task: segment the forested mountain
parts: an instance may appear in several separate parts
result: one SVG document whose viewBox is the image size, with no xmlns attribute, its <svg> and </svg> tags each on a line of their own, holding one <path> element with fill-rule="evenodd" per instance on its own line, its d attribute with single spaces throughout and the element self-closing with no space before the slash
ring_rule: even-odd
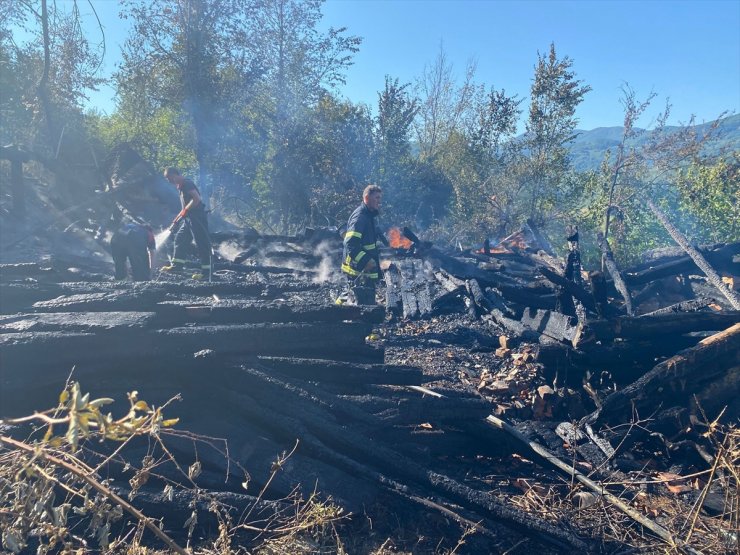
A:
<svg viewBox="0 0 740 555">
<path fill-rule="evenodd" d="M 619 126 L 613 127 L 602 127 L 590 130 L 578 130 L 578 135 L 568 148 L 574 169 L 581 171 L 598 168 L 602 161 L 607 150 L 614 150 L 619 144 L 622 138 L 623 128 Z M 724 117 L 721 121 L 717 138 L 702 151 L 705 156 L 716 156 L 728 150 L 737 149 L 740 144 L 740 114 Z M 639 132 L 630 143 L 636 147 L 644 146 L 648 138 L 645 130 L 635 130 Z M 709 129 L 712 123 L 704 123 L 693 126 L 698 135 L 705 134 Z M 678 130 L 678 127 L 669 126 L 665 129 L 669 132 Z"/>
</svg>

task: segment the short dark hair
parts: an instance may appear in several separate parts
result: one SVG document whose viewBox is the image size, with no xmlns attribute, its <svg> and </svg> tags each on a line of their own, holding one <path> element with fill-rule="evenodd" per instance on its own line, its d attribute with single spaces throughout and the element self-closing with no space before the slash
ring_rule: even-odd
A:
<svg viewBox="0 0 740 555">
<path fill-rule="evenodd" d="M 371 185 L 366 186 L 363 192 L 363 198 L 372 194 L 378 193 L 382 193 L 382 189 L 380 186 L 373 184 L 369 184 Z"/>
<path fill-rule="evenodd" d="M 164 172 L 164 177 L 167 178 L 173 175 L 180 175 L 180 174 L 179 170 L 175 167 L 167 167 Z"/>
</svg>

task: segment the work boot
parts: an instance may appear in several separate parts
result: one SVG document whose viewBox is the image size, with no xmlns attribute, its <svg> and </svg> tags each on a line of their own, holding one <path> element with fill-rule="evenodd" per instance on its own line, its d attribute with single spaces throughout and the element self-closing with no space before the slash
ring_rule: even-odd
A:
<svg viewBox="0 0 740 555">
<path fill-rule="evenodd" d="M 177 264 L 169 264 L 171 265 L 164 266 L 160 268 L 160 271 L 167 272 L 171 272 L 178 271 L 183 267 Z"/>
</svg>

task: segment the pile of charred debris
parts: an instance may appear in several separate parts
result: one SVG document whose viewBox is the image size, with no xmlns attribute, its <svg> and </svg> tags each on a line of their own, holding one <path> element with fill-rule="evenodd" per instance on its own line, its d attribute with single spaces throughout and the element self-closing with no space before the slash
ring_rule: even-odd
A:
<svg viewBox="0 0 740 555">
<path fill-rule="evenodd" d="M 227 232 L 213 237 L 233 259 L 217 261 L 211 283 L 164 273 L 145 283 L 112 281 L 109 276 L 73 269 L 29 263 L 1 266 L 2 413 L 11 417 L 54 404 L 70 374 L 95 396 L 121 397 L 135 388 L 150 403 L 162 406 L 176 393 L 182 400 L 169 408 L 192 434 L 225 439 L 229 449 L 193 449 L 191 438 L 170 447 L 184 465 L 200 461 L 199 487 L 219 495 L 239 516 L 270 481 L 259 511 L 277 510 L 296 487 L 317 488 L 364 523 L 388 517 L 416 539 L 412 549 L 396 536 L 396 547 L 422 553 L 452 547 L 466 527 L 474 532 L 459 551 L 550 548 L 613 552 L 630 545 L 637 549 L 732 551 L 737 550 L 737 433 L 740 338 L 740 312 L 732 306 L 732 289 L 720 291 L 701 275 L 689 255 L 669 248 L 611 279 L 580 267 L 576 235 L 570 234 L 570 255 L 561 262 L 531 225 L 497 245 L 464 252 L 440 249 L 405 229 L 382 255 L 386 286 L 379 289 L 379 306 L 337 306 L 333 302 L 343 285 L 330 261 L 339 259 L 341 240 L 332 230 L 310 230 L 299 238 Z M 137 488 L 133 501 L 175 533 L 191 513 L 192 499 L 185 497 L 163 504 L 161 486 L 154 480 Z M 700 252 L 726 279 L 737 273 L 740 244 L 706 246 Z M 127 465 L 107 470 L 118 493 L 131 493 Z M 125 459 L 136 461 L 151 456 L 148 445 L 132 444 Z M 277 455 L 293 451 L 273 478 L 269 470 Z M 203 510 L 202 534 L 214 525 Z M 376 533 L 393 535 L 378 524 Z"/>
<path fill-rule="evenodd" d="M 392 230 L 390 247 L 382 249 L 384 280 L 378 290 L 378 306 L 335 305 L 344 284 L 338 268 L 342 241 L 335 229 L 308 230 L 296 237 L 230 230 L 212 234 L 218 256 L 210 282 L 161 272 L 150 282 L 115 281 L 97 265 L 61 258 L 0 265 L 0 405 L 3 417 L 18 417 L 55 405 L 70 378 L 92 396 L 119 399 L 110 412 L 129 410 L 125 398 L 133 390 L 151 406 L 163 406 L 184 432 L 168 440 L 168 449 L 182 469 L 198 465 L 197 489 L 168 495 L 164 477 L 177 480 L 178 469 L 146 440 L 132 441 L 107 460 L 104 476 L 111 488 L 152 518 L 177 542 L 219 534 L 213 501 L 230 513 L 239 545 L 256 546 L 268 534 L 266 525 L 238 526 L 253 521 L 264 523 L 294 506 L 291 499 L 316 492 L 347 515 L 339 529 L 343 550 L 350 553 L 621 552 L 737 553 L 740 505 L 738 490 L 740 357 L 740 315 L 734 281 L 740 273 L 740 244 L 668 249 L 647 253 L 641 265 L 619 272 L 604 240 L 605 271 L 581 267 L 577 230 L 567 232 L 568 256 L 561 260 L 533 224 L 504 240 L 468 251 L 447 249 L 419 239 L 410 229 Z M 2 426 L 1 435 L 26 439 L 28 425 Z M 315 538 L 307 552 L 335 552 Z"/>
</svg>

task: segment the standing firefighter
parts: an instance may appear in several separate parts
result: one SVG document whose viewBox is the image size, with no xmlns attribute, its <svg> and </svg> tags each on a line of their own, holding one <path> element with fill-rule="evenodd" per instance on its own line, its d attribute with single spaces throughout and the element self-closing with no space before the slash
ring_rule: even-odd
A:
<svg viewBox="0 0 740 555">
<path fill-rule="evenodd" d="M 132 278 L 136 281 L 145 281 L 150 280 L 152 260 L 152 254 L 156 249 L 155 241 L 151 227 L 147 225 L 141 225 L 137 223 L 130 223 L 123 226 L 114 233 L 111 239 L 111 249 L 115 267 L 115 279 L 122 280 L 127 277 L 127 259 L 130 263 Z"/>
<path fill-rule="evenodd" d="M 182 210 L 173 223 L 173 228 L 181 219 L 185 220 L 176 233 L 174 240 L 174 250 L 171 265 L 163 267 L 162 270 L 167 271 L 176 270 L 183 267 L 186 262 L 185 256 L 194 239 L 196 245 L 201 265 L 201 271 L 192 275 L 193 279 L 202 279 L 207 272 L 210 276 L 212 251 L 206 214 L 198 189 L 193 181 L 182 176 L 177 168 L 169 167 L 164 171 L 164 177 L 172 184 L 176 186 L 180 194 Z"/>
<path fill-rule="evenodd" d="M 379 212 L 382 199 L 382 189 L 376 185 L 368 185 L 363 192 L 363 202 L 354 211 L 348 220 L 347 229 L 344 239 L 344 245 L 341 269 L 349 281 L 349 288 L 358 304 L 367 305 L 375 305 L 375 288 L 380 276 L 380 267 L 378 250 L 376 244 L 382 237 L 376 226 L 375 219 Z M 341 305 L 345 299 L 341 296 L 336 302 Z"/>
</svg>

